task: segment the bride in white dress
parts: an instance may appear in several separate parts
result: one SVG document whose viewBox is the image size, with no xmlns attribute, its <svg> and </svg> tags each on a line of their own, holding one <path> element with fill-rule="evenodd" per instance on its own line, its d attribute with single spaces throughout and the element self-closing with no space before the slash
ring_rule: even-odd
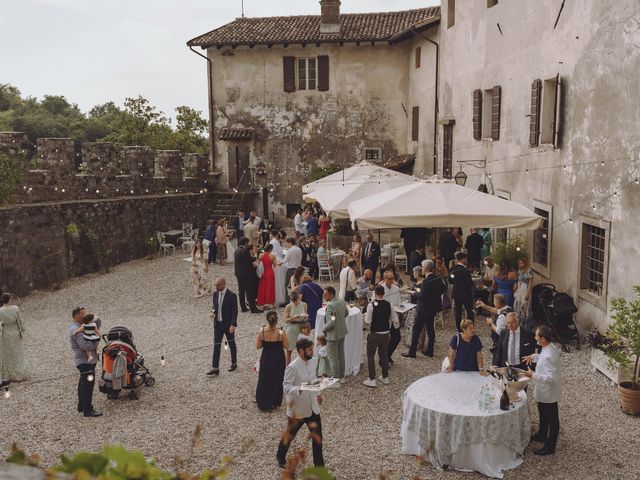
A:
<svg viewBox="0 0 640 480">
<path fill-rule="evenodd" d="M 286 292 L 285 288 L 286 274 L 286 268 L 283 264 L 273 266 L 275 275 L 275 304 L 280 305 L 284 304 L 286 300 Z M 282 262 L 284 255 L 283 248 L 280 242 L 279 236 L 272 237 L 269 243 L 273 246 L 273 254 L 279 262 Z"/>
</svg>

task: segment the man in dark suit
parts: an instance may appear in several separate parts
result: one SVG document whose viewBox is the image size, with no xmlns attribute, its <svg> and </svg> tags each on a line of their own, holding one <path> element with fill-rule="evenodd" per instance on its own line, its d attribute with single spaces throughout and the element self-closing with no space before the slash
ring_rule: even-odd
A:
<svg viewBox="0 0 640 480">
<path fill-rule="evenodd" d="M 426 228 L 402 228 L 401 231 L 400 236 L 403 240 L 404 250 L 408 256 L 415 250 L 418 243 L 428 244 L 428 238 L 430 233 L 430 229 Z M 407 270 L 406 272 L 409 276 L 413 271 L 409 268 L 409 264 L 407 262 Z"/>
<path fill-rule="evenodd" d="M 214 331 L 214 346 L 212 364 L 212 368 L 206 375 L 214 376 L 219 374 L 219 367 L 220 353 L 223 336 L 225 336 L 231 355 L 231 363 L 230 372 L 237 369 L 237 350 L 235 340 L 235 333 L 237 325 L 238 308 L 237 307 L 238 300 L 236 294 L 226 288 L 226 281 L 223 276 L 215 280 L 215 290 L 213 294 L 213 305 L 210 317 L 213 321 Z"/>
<path fill-rule="evenodd" d="M 366 269 L 371 269 L 373 273 L 371 283 L 375 285 L 375 280 L 380 258 L 380 246 L 373 239 L 373 235 L 369 232 L 366 236 L 367 243 L 362 248 L 361 259 L 361 263 L 363 271 Z"/>
<path fill-rule="evenodd" d="M 498 367 L 505 367 L 508 362 L 511 366 L 527 370 L 528 366 L 523 364 L 521 360 L 522 358 L 536 353 L 536 344 L 534 333 L 527 329 L 520 326 L 518 317 L 516 312 L 511 312 L 506 314 L 506 323 L 507 327 L 501 331 L 498 341 L 495 362 Z"/>
<path fill-rule="evenodd" d="M 425 247 L 423 242 L 417 243 L 414 251 L 411 251 L 409 259 L 409 264 L 410 278 L 412 282 L 416 282 L 413 273 L 413 269 L 417 266 L 422 266 L 422 261 L 426 259 L 425 252 Z"/>
<path fill-rule="evenodd" d="M 450 263 L 454 258 L 455 253 L 458 248 L 458 244 L 456 239 L 452 232 L 455 228 L 451 227 L 447 231 L 443 232 L 439 239 L 439 255 L 445 258 L 445 265 L 448 269 Z"/>
<path fill-rule="evenodd" d="M 452 299 L 454 300 L 456 329 L 460 332 L 460 325 L 462 318 L 462 308 L 465 308 L 467 315 L 467 319 L 474 321 L 473 300 L 472 292 L 473 286 L 473 282 L 470 273 L 466 267 L 467 255 L 461 251 L 456 254 L 456 264 L 449 272 L 449 282 L 453 285 L 452 294 Z"/>
<path fill-rule="evenodd" d="M 468 264 L 470 268 L 474 268 L 478 272 L 480 271 L 481 251 L 483 247 L 484 243 L 483 238 L 478 234 L 476 229 L 472 228 L 470 231 L 470 235 L 466 238 L 465 247 L 467 249 L 468 257 Z"/>
<path fill-rule="evenodd" d="M 236 216 L 235 216 L 233 225 L 235 229 L 236 233 L 236 238 L 240 238 L 243 234 L 243 227 L 247 220 L 248 220 L 249 216 L 245 215 L 244 211 L 243 210 L 239 210 Z"/>
<path fill-rule="evenodd" d="M 412 332 L 412 340 L 409 352 L 401 354 L 405 357 L 415 358 L 419 339 L 422 330 L 426 324 L 428 339 L 427 347 L 423 353 L 427 356 L 432 357 L 434 353 L 435 335 L 434 322 L 436 314 L 442 310 L 442 295 L 447 289 L 446 282 L 435 274 L 435 263 L 431 260 L 427 260 L 426 265 L 427 276 L 422 283 L 418 295 L 418 308 Z"/>
<path fill-rule="evenodd" d="M 239 239 L 237 248 L 234 253 L 234 270 L 238 283 L 240 306 L 243 313 L 249 310 L 253 313 L 262 313 L 256 308 L 256 303 L 258 279 L 256 273 L 257 259 L 251 255 L 249 248 L 249 239 L 243 236 Z M 250 305 L 247 310 L 246 302 Z"/>
</svg>

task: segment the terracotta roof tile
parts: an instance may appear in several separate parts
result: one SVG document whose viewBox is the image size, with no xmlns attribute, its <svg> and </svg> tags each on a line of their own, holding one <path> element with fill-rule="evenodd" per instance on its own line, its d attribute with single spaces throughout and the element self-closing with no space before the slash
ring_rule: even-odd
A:
<svg viewBox="0 0 640 480">
<path fill-rule="evenodd" d="M 232 22 L 188 41 L 187 45 L 200 47 L 270 44 L 295 43 L 377 41 L 389 41 L 414 27 L 439 20 L 440 12 L 439 7 L 394 12 L 350 14 L 340 14 L 341 29 L 339 34 L 320 34 L 321 16 L 295 16 L 248 18 L 239 18 Z"/>
<path fill-rule="evenodd" d="M 226 140 L 237 141 L 250 140 L 254 137 L 254 130 L 249 128 L 222 128 L 219 135 L 219 140 Z"/>
</svg>

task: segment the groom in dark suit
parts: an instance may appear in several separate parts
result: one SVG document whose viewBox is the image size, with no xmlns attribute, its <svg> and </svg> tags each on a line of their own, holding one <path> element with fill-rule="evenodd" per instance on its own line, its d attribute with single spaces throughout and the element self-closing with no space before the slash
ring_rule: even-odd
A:
<svg viewBox="0 0 640 480">
<path fill-rule="evenodd" d="M 369 269 L 373 272 L 371 283 L 375 284 L 376 275 L 379 264 L 381 252 L 380 247 L 373 239 L 373 235 L 369 232 L 366 237 L 367 243 L 362 247 L 361 260 L 362 270 Z"/>
<path fill-rule="evenodd" d="M 462 312 L 463 306 L 467 314 L 467 319 L 474 321 L 473 300 L 472 292 L 473 286 L 473 282 L 469 271 L 466 266 L 467 260 L 467 255 L 461 251 L 455 254 L 456 264 L 449 272 L 449 283 L 453 284 L 452 293 L 452 297 L 454 301 L 455 313 L 455 322 L 458 333 L 460 331 L 460 325 L 462 318 Z"/>
<path fill-rule="evenodd" d="M 223 337 L 225 335 L 231 355 L 231 363 L 230 372 L 237 369 L 237 350 L 235 340 L 235 333 L 237 325 L 238 307 L 238 300 L 236 294 L 226 288 L 226 281 L 223 276 L 215 280 L 215 290 L 213 294 L 213 305 L 210 317 L 213 321 L 214 325 L 214 348 L 213 352 L 212 369 L 206 374 L 210 376 L 215 376 L 219 374 L 219 369 L 220 351 Z"/>
</svg>

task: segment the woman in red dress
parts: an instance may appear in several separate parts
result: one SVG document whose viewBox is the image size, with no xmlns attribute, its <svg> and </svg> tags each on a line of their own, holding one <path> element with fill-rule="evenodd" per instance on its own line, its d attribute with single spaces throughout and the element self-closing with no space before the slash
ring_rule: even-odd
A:
<svg viewBox="0 0 640 480">
<path fill-rule="evenodd" d="M 330 230 L 331 226 L 331 220 L 329 216 L 325 216 L 324 214 L 321 214 L 319 218 L 319 223 L 320 227 L 319 234 L 320 238 L 326 241 L 327 232 Z"/>
<path fill-rule="evenodd" d="M 261 256 L 259 261 L 261 262 L 264 268 L 264 272 L 259 282 L 257 301 L 257 305 L 269 307 L 274 305 L 275 301 L 275 275 L 273 267 L 277 260 L 272 253 L 273 245 L 268 243 L 265 247 L 264 252 Z"/>
</svg>

